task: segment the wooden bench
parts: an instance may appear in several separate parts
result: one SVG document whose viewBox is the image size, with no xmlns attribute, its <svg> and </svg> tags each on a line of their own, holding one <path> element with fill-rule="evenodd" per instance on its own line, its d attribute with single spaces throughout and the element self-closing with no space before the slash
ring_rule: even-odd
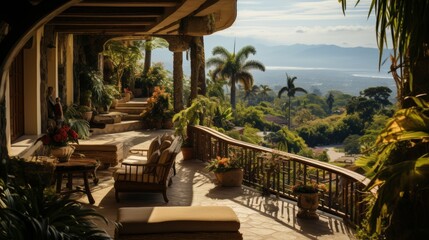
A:
<svg viewBox="0 0 429 240">
<path fill-rule="evenodd" d="M 165 207 L 126 207 L 118 209 L 117 218 L 118 225 L 115 231 L 116 239 L 124 240 L 137 239 L 143 239 L 147 240 L 156 239 L 170 240 L 175 239 L 191 239 L 230 240 L 243 239 L 242 235 L 239 231 L 240 225 L 240 221 L 232 208 L 225 206 L 167 206 Z"/>
</svg>

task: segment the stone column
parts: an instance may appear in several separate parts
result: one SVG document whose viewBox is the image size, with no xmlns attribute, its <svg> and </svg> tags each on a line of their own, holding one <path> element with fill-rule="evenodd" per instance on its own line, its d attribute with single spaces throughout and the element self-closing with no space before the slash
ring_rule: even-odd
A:
<svg viewBox="0 0 429 240">
<path fill-rule="evenodd" d="M 189 47 L 189 43 L 192 37 L 186 36 L 166 36 L 162 37 L 169 43 L 169 50 L 174 53 L 173 66 L 173 79 L 174 81 L 173 86 L 174 110 L 176 113 L 180 111 L 184 108 L 183 97 L 184 96 L 183 91 L 183 70 L 182 66 L 183 62 L 183 51 L 186 51 Z"/>
<path fill-rule="evenodd" d="M 191 82 L 191 89 L 190 98 L 191 100 L 196 98 L 198 93 L 198 73 L 200 68 L 200 64 L 198 60 L 197 52 L 197 45 L 194 37 L 192 40 L 191 45 L 190 57 L 191 59 L 190 64 L 191 62 L 191 78 L 190 76 Z"/>
<path fill-rule="evenodd" d="M 174 81 L 173 86 L 174 106 L 174 112 L 177 113 L 181 111 L 184 107 L 183 100 L 183 70 L 182 66 L 183 62 L 183 53 L 181 52 L 174 52 L 173 77 Z"/>
<path fill-rule="evenodd" d="M 203 37 L 201 36 L 193 37 L 191 44 L 191 99 L 197 98 L 197 95 L 206 95 L 205 67 L 204 46 Z"/>
<path fill-rule="evenodd" d="M 205 61 L 204 42 L 204 37 L 202 36 L 200 37 L 195 37 L 195 39 L 197 47 L 197 61 L 199 62 L 198 79 L 198 94 L 202 95 L 206 95 L 206 84 Z"/>
</svg>

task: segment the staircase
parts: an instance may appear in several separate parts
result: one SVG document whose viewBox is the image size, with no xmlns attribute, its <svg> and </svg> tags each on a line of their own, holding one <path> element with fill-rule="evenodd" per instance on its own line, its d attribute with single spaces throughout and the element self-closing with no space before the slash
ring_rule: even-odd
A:
<svg viewBox="0 0 429 240">
<path fill-rule="evenodd" d="M 110 109 L 109 113 L 104 114 L 100 114 L 94 117 L 93 122 L 100 124 L 105 124 L 104 128 L 91 128 L 92 135 L 101 134 L 115 133 L 142 129 L 143 126 L 141 120 L 140 114 L 147 106 L 147 98 L 134 98 L 127 102 L 122 102 L 118 103 L 116 107 Z"/>
</svg>

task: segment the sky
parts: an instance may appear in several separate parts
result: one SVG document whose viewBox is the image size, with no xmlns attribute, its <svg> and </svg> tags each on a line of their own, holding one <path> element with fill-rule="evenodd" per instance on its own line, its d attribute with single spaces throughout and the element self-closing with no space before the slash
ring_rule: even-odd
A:
<svg viewBox="0 0 429 240">
<path fill-rule="evenodd" d="M 373 12 L 368 19 L 369 0 L 363 0 L 355 7 L 356 0 L 348 0 L 348 5 L 345 16 L 342 11 L 341 4 L 336 0 L 238 0 L 237 6 L 238 10 L 236 21 L 230 28 L 224 30 L 213 34 L 215 36 L 221 36 L 250 38 L 258 41 L 266 45 L 318 44 L 331 44 L 346 47 L 377 47 L 375 31 L 375 18 Z"/>
</svg>

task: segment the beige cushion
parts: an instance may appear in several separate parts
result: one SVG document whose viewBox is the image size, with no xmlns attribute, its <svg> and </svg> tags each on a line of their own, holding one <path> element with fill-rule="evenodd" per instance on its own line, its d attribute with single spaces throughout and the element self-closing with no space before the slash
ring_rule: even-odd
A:
<svg viewBox="0 0 429 240">
<path fill-rule="evenodd" d="M 115 182 L 119 182 L 123 181 L 130 182 L 157 183 L 159 182 L 158 177 L 153 173 L 148 173 L 142 174 L 141 172 L 141 168 L 138 174 L 136 170 L 139 168 L 133 167 L 132 167 L 130 172 L 126 173 L 126 169 L 118 169 L 113 175 Z"/>
<path fill-rule="evenodd" d="M 165 140 L 163 141 L 162 142 L 159 148 L 160 153 L 161 152 L 165 150 L 166 149 L 171 146 L 172 142 L 169 140 Z"/>
<path fill-rule="evenodd" d="M 162 142 L 168 140 L 172 142 L 174 140 L 174 136 L 166 133 L 161 136 L 161 140 Z"/>
<path fill-rule="evenodd" d="M 158 150 L 161 144 L 161 141 L 159 136 L 155 138 L 151 143 L 148 150 L 147 155 L 150 156 L 151 156 L 154 151 Z"/>
<path fill-rule="evenodd" d="M 161 153 L 160 150 L 157 150 L 153 152 L 149 158 L 147 162 L 147 163 L 151 164 L 155 164 L 158 163 Z"/>
<path fill-rule="evenodd" d="M 123 164 L 146 164 L 148 160 L 149 159 L 145 156 L 137 155 L 131 155 L 122 161 Z"/>
<path fill-rule="evenodd" d="M 171 159 L 171 157 L 173 153 L 170 149 L 169 147 L 162 152 L 160 157 L 158 161 L 158 164 L 164 164 L 168 163 Z M 156 173 L 159 178 L 163 178 L 164 174 L 168 174 L 167 172 L 163 172 L 163 171 L 167 171 L 170 169 L 166 169 L 164 168 L 160 167 L 156 169 Z"/>
<path fill-rule="evenodd" d="M 123 235 L 134 234 L 156 233 L 177 232 L 237 232 L 240 227 L 240 221 L 232 208 L 225 206 L 177 206 L 173 207 L 127 207 L 118 209 L 117 221 L 123 226 L 119 230 L 119 234 L 125 234 Z"/>
<path fill-rule="evenodd" d="M 169 162 L 172 154 L 173 154 L 171 150 L 171 149 L 168 148 L 163 151 L 162 152 L 158 161 L 159 164 L 164 164 Z"/>
</svg>

